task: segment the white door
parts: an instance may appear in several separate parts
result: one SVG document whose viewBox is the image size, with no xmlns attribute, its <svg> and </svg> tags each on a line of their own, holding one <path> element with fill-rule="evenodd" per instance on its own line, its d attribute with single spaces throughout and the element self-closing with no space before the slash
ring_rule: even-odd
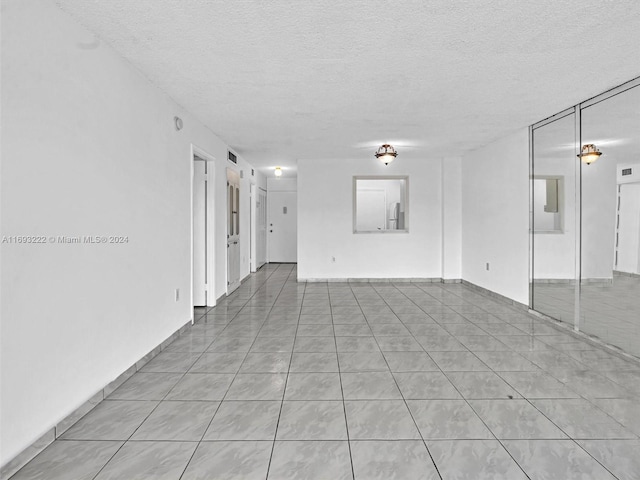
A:
<svg viewBox="0 0 640 480">
<path fill-rule="evenodd" d="M 268 239 L 269 262 L 276 263 L 293 263 L 297 262 L 297 192 L 269 192 L 268 210 L 269 214 Z"/>
<path fill-rule="evenodd" d="M 618 214 L 616 248 L 616 265 L 615 270 L 630 273 L 640 273 L 640 184 L 636 183 L 620 184 L 618 203 L 619 207 Z"/>
<path fill-rule="evenodd" d="M 267 249 L 267 191 L 261 188 L 258 188 L 256 203 L 256 270 L 266 263 Z"/>
<path fill-rule="evenodd" d="M 227 291 L 228 295 L 240 286 L 240 236 L 239 227 L 240 223 L 239 219 L 240 191 L 240 181 L 238 173 L 227 168 L 227 262 L 228 266 L 227 273 L 227 280 L 228 284 Z"/>
<path fill-rule="evenodd" d="M 194 306 L 207 306 L 206 288 L 207 280 L 207 208 L 206 199 L 207 195 L 206 168 L 207 162 L 195 157 L 194 162 L 193 193 L 193 300 Z"/>
</svg>

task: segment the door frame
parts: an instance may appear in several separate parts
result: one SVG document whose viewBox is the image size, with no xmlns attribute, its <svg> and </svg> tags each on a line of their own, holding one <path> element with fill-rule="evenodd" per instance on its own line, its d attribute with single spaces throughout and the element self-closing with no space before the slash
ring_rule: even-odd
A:
<svg viewBox="0 0 640 480">
<path fill-rule="evenodd" d="M 253 273 L 257 271 L 257 260 L 256 255 L 257 251 L 256 240 L 256 219 L 257 189 L 257 185 L 254 183 L 250 183 L 250 202 L 249 211 L 250 219 L 249 223 L 250 233 L 250 239 L 249 258 L 250 272 Z"/>
<path fill-rule="evenodd" d="M 268 193 L 267 189 L 258 186 L 256 190 L 256 219 L 255 223 L 256 229 L 255 228 L 256 240 L 256 256 L 255 260 L 256 266 L 256 271 L 268 262 L 268 233 L 267 235 L 268 227 Z M 262 212 L 261 216 L 264 221 L 264 237 L 261 243 L 261 249 L 263 249 L 263 254 L 262 258 L 258 259 L 258 239 L 257 235 L 258 231 L 258 227 L 262 227 L 257 220 L 259 218 L 257 207 L 259 197 L 263 197 L 260 201 L 260 208 Z"/>
<path fill-rule="evenodd" d="M 234 198 L 237 203 L 237 219 L 234 224 L 238 230 L 241 222 L 240 213 L 240 205 L 241 201 L 240 194 L 242 181 L 241 172 L 227 166 L 225 178 L 226 181 L 225 194 L 226 199 L 225 204 L 225 220 L 226 224 L 225 233 L 226 259 L 225 263 L 226 281 L 226 295 L 228 296 L 239 288 L 242 282 L 241 274 L 242 270 L 242 261 L 241 238 L 240 233 L 236 232 L 238 239 L 238 279 L 237 284 L 231 284 L 229 279 L 230 263 L 230 251 L 228 247 L 229 243 L 229 227 L 230 223 L 229 216 L 229 187 L 231 181 L 237 182 Z M 234 177 L 233 180 L 229 177 Z"/>
<path fill-rule="evenodd" d="M 194 298 L 194 285 L 193 281 L 194 269 L 194 223 L 193 219 L 194 207 L 194 179 L 195 174 L 194 163 L 197 157 L 207 162 L 207 168 L 206 213 L 206 234 L 207 238 L 206 247 L 207 292 L 206 299 L 207 306 L 212 307 L 216 305 L 215 286 L 215 183 L 215 157 L 203 149 L 192 143 L 190 147 L 190 257 L 190 290 L 191 322 L 194 322 L 193 308 Z"/>
</svg>

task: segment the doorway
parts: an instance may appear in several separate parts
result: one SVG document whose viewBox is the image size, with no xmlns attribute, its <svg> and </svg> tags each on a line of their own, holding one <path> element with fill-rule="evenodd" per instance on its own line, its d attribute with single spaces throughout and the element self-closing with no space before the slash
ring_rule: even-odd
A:
<svg viewBox="0 0 640 480">
<path fill-rule="evenodd" d="M 213 233 L 214 217 L 213 162 L 214 158 L 194 147 L 192 153 L 193 164 L 192 175 L 192 281 L 191 290 L 192 306 L 196 307 L 215 306 L 215 299 L 213 294 L 214 262 L 214 237 Z M 176 291 L 176 299 L 179 299 L 179 291 Z"/>
<path fill-rule="evenodd" d="M 227 168 L 227 296 L 240 286 L 240 234 L 239 230 L 240 222 L 240 178 L 238 172 Z"/>
<path fill-rule="evenodd" d="M 268 211 L 269 223 L 268 259 L 270 263 L 293 263 L 297 262 L 297 192 L 287 191 L 275 191 L 269 193 Z"/>
</svg>

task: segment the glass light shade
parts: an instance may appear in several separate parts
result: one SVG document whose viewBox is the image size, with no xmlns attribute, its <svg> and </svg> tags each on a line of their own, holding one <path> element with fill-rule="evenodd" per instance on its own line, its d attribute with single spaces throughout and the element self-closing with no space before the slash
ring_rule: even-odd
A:
<svg viewBox="0 0 640 480">
<path fill-rule="evenodd" d="M 278 177 L 282 176 L 282 171 L 281 167 L 276 167 L 274 171 L 275 176 Z"/>
<path fill-rule="evenodd" d="M 390 163 L 394 160 L 395 160 L 395 156 L 394 155 L 386 154 L 379 157 L 378 157 L 380 161 L 381 161 L 386 165 Z"/>
<path fill-rule="evenodd" d="M 586 144 L 582 147 L 581 152 L 578 156 L 584 164 L 589 165 L 597 160 L 602 154 L 597 148 L 594 144 Z"/>
<path fill-rule="evenodd" d="M 398 154 L 392 146 L 388 144 L 384 144 L 380 147 L 379 147 L 375 154 L 376 158 L 380 160 L 386 165 L 392 162 Z"/>
</svg>

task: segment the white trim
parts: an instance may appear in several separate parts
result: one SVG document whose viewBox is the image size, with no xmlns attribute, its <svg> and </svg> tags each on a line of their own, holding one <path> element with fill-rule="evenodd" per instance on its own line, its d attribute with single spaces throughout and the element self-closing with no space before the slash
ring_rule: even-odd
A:
<svg viewBox="0 0 640 480">
<path fill-rule="evenodd" d="M 354 175 L 352 182 L 352 233 L 357 235 L 364 234 L 410 234 L 409 224 L 410 226 L 410 200 L 409 179 L 409 175 Z M 405 228 L 401 230 L 362 231 L 357 230 L 357 180 L 405 180 L 405 193 L 404 197 L 405 211 Z"/>
<path fill-rule="evenodd" d="M 250 273 L 255 273 L 257 270 L 257 261 L 256 256 L 257 250 L 256 241 L 257 237 L 256 234 L 256 211 L 258 187 L 256 183 L 250 183 L 249 216 L 249 225 L 250 229 L 249 244 L 249 267 Z"/>
<path fill-rule="evenodd" d="M 216 305 L 215 293 L 215 247 L 216 243 L 215 236 L 215 168 L 207 168 L 207 253 L 207 268 L 208 276 L 207 280 L 208 292 L 212 293 L 207 295 L 207 306 L 211 307 Z M 193 313 L 194 290 L 193 279 L 193 272 L 194 252 L 193 248 L 194 232 L 193 218 L 194 172 L 194 162 L 196 156 L 215 165 L 216 158 L 205 150 L 191 143 L 190 148 L 190 235 L 191 242 L 190 245 L 190 304 Z M 190 321 L 194 322 L 193 314 Z"/>
</svg>

